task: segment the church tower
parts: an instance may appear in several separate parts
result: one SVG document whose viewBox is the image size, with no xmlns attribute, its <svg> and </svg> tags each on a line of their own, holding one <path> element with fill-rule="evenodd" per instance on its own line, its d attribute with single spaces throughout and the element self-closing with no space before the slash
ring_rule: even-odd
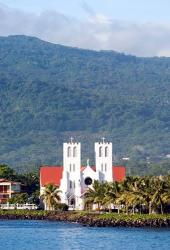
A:
<svg viewBox="0 0 170 250">
<path fill-rule="evenodd" d="M 79 209 L 79 205 L 80 201 L 79 201 L 81 194 L 81 184 L 80 186 L 81 178 L 81 144 L 73 141 L 73 137 L 72 139 L 71 137 L 70 142 L 66 143 L 63 144 L 63 176 L 62 185 L 67 196 L 67 203 L 77 209 Z"/>
<path fill-rule="evenodd" d="M 101 142 L 96 142 L 95 145 L 95 155 L 96 167 L 96 171 L 99 175 L 99 180 L 102 181 L 106 181 L 111 182 L 113 181 L 112 172 L 112 143 L 110 142 L 106 142 L 104 137 L 103 137 Z"/>
</svg>

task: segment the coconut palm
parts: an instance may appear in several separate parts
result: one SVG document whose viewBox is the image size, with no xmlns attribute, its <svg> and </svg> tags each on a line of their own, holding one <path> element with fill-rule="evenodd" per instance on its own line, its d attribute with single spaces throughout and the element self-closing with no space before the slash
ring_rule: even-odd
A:
<svg viewBox="0 0 170 250">
<path fill-rule="evenodd" d="M 154 193 L 155 187 L 154 189 L 153 177 L 141 177 L 143 178 L 139 178 L 139 180 L 137 184 L 137 190 L 135 192 L 137 196 L 138 196 L 141 203 L 139 204 L 146 205 L 144 206 L 148 207 L 149 214 L 151 214 L 153 210 L 153 202 L 152 198 Z"/>
<path fill-rule="evenodd" d="M 164 205 L 166 205 L 170 199 L 170 186 L 167 178 L 163 178 L 162 176 L 158 177 L 155 177 L 153 181 L 154 183 L 155 191 L 152 197 L 152 203 L 155 208 L 158 208 L 160 205 L 161 212 L 163 215 L 164 211 Z"/>
<path fill-rule="evenodd" d="M 122 187 L 118 197 L 116 200 L 117 203 L 120 204 L 124 204 L 126 211 L 127 214 L 130 207 L 131 208 L 132 208 L 134 214 L 134 211 L 135 207 L 141 203 L 141 198 L 142 198 L 139 193 L 138 186 L 139 181 L 139 177 L 127 177 L 123 183 L 122 182 Z"/>
<path fill-rule="evenodd" d="M 54 210 L 55 206 L 60 202 L 60 197 L 59 193 L 61 192 L 58 188 L 58 187 L 52 184 L 48 184 L 45 188 L 44 193 L 42 196 L 43 199 L 45 203 L 46 209 L 47 210 Z"/>
<path fill-rule="evenodd" d="M 115 182 L 111 182 L 113 183 L 106 183 L 105 186 L 105 193 L 103 201 L 103 204 L 107 206 L 111 212 L 111 206 L 112 204 L 116 204 L 116 200 L 119 196 L 121 191 L 122 185 L 121 187 L 121 183 Z"/>
<path fill-rule="evenodd" d="M 105 191 L 106 183 L 100 183 L 99 181 L 95 180 L 92 186 L 92 188 L 90 188 L 86 191 L 85 196 L 85 203 L 90 203 L 97 204 L 98 209 L 100 212 L 101 207 L 103 204 L 104 197 L 105 195 Z"/>
</svg>

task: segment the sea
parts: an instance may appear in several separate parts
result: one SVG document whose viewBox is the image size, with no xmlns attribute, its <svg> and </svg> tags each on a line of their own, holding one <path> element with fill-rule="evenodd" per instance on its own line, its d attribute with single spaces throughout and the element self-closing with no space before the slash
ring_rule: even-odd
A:
<svg viewBox="0 0 170 250">
<path fill-rule="evenodd" d="M 130 250 L 148 250 L 152 249 L 157 250 L 166 250 L 170 249 L 170 229 L 137 228 L 118 228 L 120 227 L 110 228 L 84 227 L 82 225 L 71 223 L 45 221 L 13 220 L 0 220 L 0 249 L 5 250 L 61 250 L 91 250 L 95 249 L 112 250 L 112 249 L 119 250 L 129 249 Z"/>
</svg>

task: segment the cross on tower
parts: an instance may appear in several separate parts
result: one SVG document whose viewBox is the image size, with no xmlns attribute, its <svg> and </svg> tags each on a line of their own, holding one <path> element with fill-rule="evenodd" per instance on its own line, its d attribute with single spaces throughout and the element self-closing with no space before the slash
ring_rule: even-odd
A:
<svg viewBox="0 0 170 250">
<path fill-rule="evenodd" d="M 70 139 L 71 143 L 73 143 L 74 138 L 72 136 Z"/>
</svg>

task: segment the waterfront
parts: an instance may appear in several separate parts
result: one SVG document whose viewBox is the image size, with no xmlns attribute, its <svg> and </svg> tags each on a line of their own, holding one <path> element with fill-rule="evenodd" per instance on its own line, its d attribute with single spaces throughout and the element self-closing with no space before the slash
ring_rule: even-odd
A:
<svg viewBox="0 0 170 250">
<path fill-rule="evenodd" d="M 110 228 L 84 227 L 78 224 L 71 223 L 57 222 L 39 221 L 7 220 L 0 220 L 0 249 L 10 249 L 14 250 L 18 249 L 27 250 L 27 249 L 32 250 L 36 249 L 47 250 L 45 249 L 51 250 L 52 249 L 63 250 L 76 249 L 74 250 L 82 249 L 80 250 L 89 249 L 104 249 L 109 250 L 113 249 L 120 250 L 129 249 L 133 250 L 140 249 L 152 249 L 156 250 L 159 249 L 163 250 L 165 249 L 169 249 L 170 241 L 170 229 L 132 228 Z"/>
</svg>

